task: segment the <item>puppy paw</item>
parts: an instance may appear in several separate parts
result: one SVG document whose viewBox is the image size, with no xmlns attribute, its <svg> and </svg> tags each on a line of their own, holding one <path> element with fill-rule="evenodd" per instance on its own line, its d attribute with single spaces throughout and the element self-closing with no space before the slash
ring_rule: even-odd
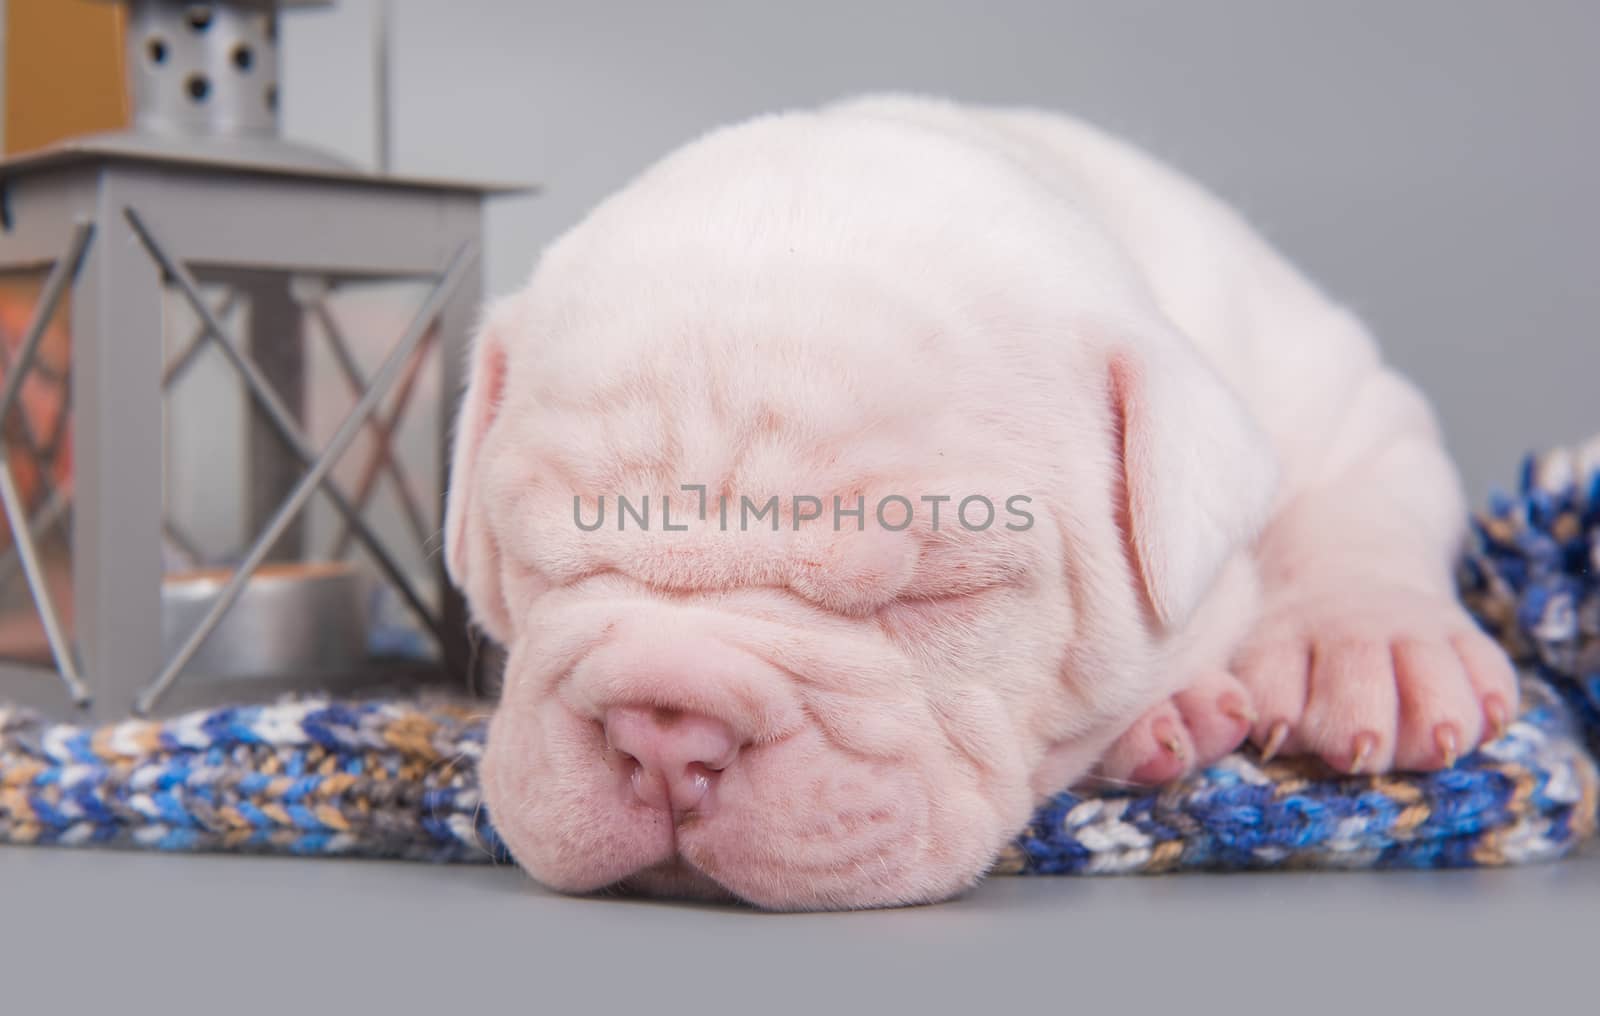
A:
<svg viewBox="0 0 1600 1016">
<path fill-rule="evenodd" d="M 1247 688 L 1233 675 L 1223 670 L 1205 671 L 1182 691 L 1148 710 L 1113 744 L 1096 770 L 1103 783 L 1156 785 L 1167 782 L 1214 763 L 1243 744 L 1256 718 Z"/>
<path fill-rule="evenodd" d="M 1266 759 L 1281 753 L 1314 754 L 1336 770 L 1351 773 L 1448 768 L 1483 741 L 1499 737 L 1516 714 L 1517 688 L 1514 670 L 1502 649 L 1479 629 L 1455 599 L 1382 583 L 1356 586 L 1286 602 L 1268 610 L 1235 659 L 1234 670 L 1249 689 L 1257 710 L 1250 737 Z"/>
</svg>

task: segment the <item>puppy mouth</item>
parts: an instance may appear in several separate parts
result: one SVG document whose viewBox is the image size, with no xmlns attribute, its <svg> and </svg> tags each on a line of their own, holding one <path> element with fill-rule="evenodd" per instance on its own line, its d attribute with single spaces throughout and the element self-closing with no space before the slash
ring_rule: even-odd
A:
<svg viewBox="0 0 1600 1016">
<path fill-rule="evenodd" d="M 686 860 L 681 853 L 675 852 L 672 857 L 645 868 L 601 890 L 602 894 L 635 896 L 725 904 L 744 904 L 743 899 Z"/>
<path fill-rule="evenodd" d="M 801 645 L 782 622 L 744 614 L 739 619 L 760 629 L 729 632 L 721 623 L 729 611 L 629 601 L 630 613 L 619 618 L 615 603 L 584 604 L 589 636 L 565 636 L 564 653 L 524 642 L 516 654 L 561 664 L 508 682 L 485 758 L 497 775 L 490 805 L 513 853 L 536 879 L 564 892 L 746 903 L 762 909 L 828 909 L 922 901 L 921 855 L 948 853 L 931 834 L 934 779 L 915 762 L 922 737 L 910 724 L 912 705 L 869 709 L 838 674 L 855 674 L 866 658 L 876 663 L 875 681 L 886 685 L 893 661 L 875 640 L 805 641 L 801 659 L 765 652 L 760 642 Z"/>
<path fill-rule="evenodd" d="M 636 795 L 619 752 L 603 755 L 603 733 L 591 722 L 549 702 L 545 711 L 545 749 L 528 749 L 516 739 L 492 741 L 484 787 L 502 837 L 529 874 L 554 889 L 583 896 L 637 896 L 746 905 L 781 910 L 893 905 L 906 895 L 925 845 L 935 840 L 926 778 L 907 763 L 870 762 L 838 754 L 811 724 L 778 742 L 746 749 L 722 775 L 730 781 L 706 807 L 666 808 Z M 557 770 L 578 775 L 556 793 L 541 793 L 541 772 Z"/>
<path fill-rule="evenodd" d="M 727 836 L 709 828 L 714 822 L 686 815 L 677 825 L 669 847 L 635 871 L 589 894 L 604 896 L 621 896 L 734 905 L 777 911 L 895 906 L 914 901 L 901 900 L 896 888 L 903 859 L 892 843 L 848 844 L 826 862 L 790 866 L 743 856 L 737 844 L 744 836 Z M 733 857 L 723 853 L 731 845 Z"/>
</svg>

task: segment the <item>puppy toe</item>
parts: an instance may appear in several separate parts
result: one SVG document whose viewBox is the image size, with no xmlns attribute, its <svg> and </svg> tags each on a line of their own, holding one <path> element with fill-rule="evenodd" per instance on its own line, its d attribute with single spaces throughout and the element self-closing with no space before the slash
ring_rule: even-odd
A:
<svg viewBox="0 0 1600 1016">
<path fill-rule="evenodd" d="M 1390 648 L 1387 639 L 1376 640 L 1359 637 L 1331 638 L 1314 644 L 1305 713 L 1298 734 L 1303 750 L 1320 756 L 1327 765 L 1350 774 L 1380 772 L 1393 766 L 1398 699 Z"/>
<path fill-rule="evenodd" d="M 1464 668 L 1467 680 L 1477 700 L 1482 729 L 1481 740 L 1492 740 L 1503 736 L 1516 715 L 1519 697 L 1516 672 L 1505 651 L 1480 630 L 1472 629 L 1455 635 L 1450 641 Z"/>
<path fill-rule="evenodd" d="M 1260 640 L 1247 646 L 1237 657 L 1232 669 L 1248 692 L 1254 707 L 1249 738 L 1261 751 L 1264 758 L 1296 749 L 1295 731 L 1302 719 L 1306 701 L 1310 648 L 1304 640 L 1296 638 Z"/>
<path fill-rule="evenodd" d="M 1170 700 L 1166 700 L 1146 712 L 1117 740 L 1101 762 L 1097 773 L 1109 783 L 1162 784 L 1181 777 L 1193 767 L 1196 751 L 1177 706 Z"/>
<path fill-rule="evenodd" d="M 1205 673 L 1197 681 L 1174 697 L 1174 701 L 1191 738 L 1196 756 L 1195 763 L 1198 768 L 1210 765 L 1238 748 L 1249 734 L 1257 719 L 1249 690 L 1231 673 L 1219 670 Z"/>
<path fill-rule="evenodd" d="M 1449 642 L 1440 639 L 1416 638 L 1397 641 L 1392 648 L 1394 676 L 1399 698 L 1399 722 L 1394 763 L 1397 768 L 1411 770 L 1431 770 L 1451 767 L 1461 755 L 1476 746 L 1484 726 L 1483 711 L 1469 681 L 1463 662 Z"/>
</svg>

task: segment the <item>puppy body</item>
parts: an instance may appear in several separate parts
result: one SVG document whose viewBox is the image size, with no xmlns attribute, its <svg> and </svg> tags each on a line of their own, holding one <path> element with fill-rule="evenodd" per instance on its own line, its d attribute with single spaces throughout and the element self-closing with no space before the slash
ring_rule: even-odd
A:
<svg viewBox="0 0 1600 1016">
<path fill-rule="evenodd" d="M 448 563 L 482 627 L 511 651 L 484 767 L 485 790 L 498 827 L 524 866 L 549 885 L 581 891 L 621 882 L 653 892 L 730 894 L 769 907 L 863 906 L 938 899 L 977 879 L 1041 798 L 1087 777 L 1159 781 L 1221 756 L 1250 736 L 1267 749 L 1314 752 L 1342 769 L 1446 766 L 1506 716 L 1516 700 L 1508 666 L 1452 599 L 1449 569 L 1464 517 L 1459 487 L 1424 401 L 1379 356 L 1364 328 L 1314 289 L 1227 209 L 1181 177 L 1090 127 L 1050 114 L 883 96 L 718 130 L 663 160 L 550 248 L 526 288 L 492 307 L 478 342 L 456 444 L 447 525 Z M 1010 505 L 1020 496 L 1032 526 L 965 526 L 967 504 Z M 625 525 L 617 497 L 656 502 L 654 526 Z M 743 501 L 776 498 L 775 524 L 744 525 Z M 610 498 L 614 514 L 592 531 L 587 524 Z"/>
</svg>

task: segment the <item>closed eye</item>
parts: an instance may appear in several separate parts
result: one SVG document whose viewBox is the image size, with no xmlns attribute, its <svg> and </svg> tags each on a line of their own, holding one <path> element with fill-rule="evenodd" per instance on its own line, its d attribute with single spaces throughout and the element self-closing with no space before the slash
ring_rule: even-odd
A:
<svg viewBox="0 0 1600 1016">
<path fill-rule="evenodd" d="M 987 624 L 992 623 L 998 600 L 1014 591 L 1012 583 L 983 589 L 932 596 L 910 596 L 901 598 L 877 610 L 875 619 L 880 629 L 898 644 L 922 646 L 966 642 L 982 633 Z"/>
</svg>

